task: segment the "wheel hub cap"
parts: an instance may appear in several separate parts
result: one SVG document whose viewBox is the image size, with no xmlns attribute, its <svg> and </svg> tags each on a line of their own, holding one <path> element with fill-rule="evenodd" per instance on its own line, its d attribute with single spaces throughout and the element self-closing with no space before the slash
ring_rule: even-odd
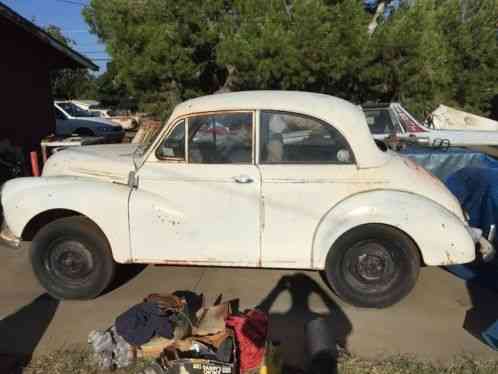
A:
<svg viewBox="0 0 498 374">
<path fill-rule="evenodd" d="M 356 281 L 365 286 L 370 285 L 380 285 L 388 282 L 394 277 L 395 271 L 394 261 L 390 253 L 383 244 L 375 241 L 368 241 L 359 244 L 351 249 L 347 261 L 347 271 Z"/>
<path fill-rule="evenodd" d="M 92 256 L 90 252 L 82 243 L 75 241 L 63 241 L 53 246 L 49 258 L 49 266 L 54 273 L 60 278 L 64 280 L 71 281 L 81 280 L 88 276 L 92 272 L 94 265 Z"/>
</svg>

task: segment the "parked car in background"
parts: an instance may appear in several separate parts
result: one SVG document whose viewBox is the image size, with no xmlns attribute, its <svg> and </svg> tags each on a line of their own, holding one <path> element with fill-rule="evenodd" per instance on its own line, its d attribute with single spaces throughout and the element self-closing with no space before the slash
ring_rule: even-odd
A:
<svg viewBox="0 0 498 374">
<path fill-rule="evenodd" d="M 66 136 L 70 136 L 74 134 L 84 136 L 96 136 L 103 137 L 109 142 L 121 142 L 125 134 L 122 126 L 113 122 L 97 116 L 81 108 L 69 101 L 54 101 L 54 107 L 56 122 L 56 135 Z"/>
<path fill-rule="evenodd" d="M 123 111 L 109 109 L 103 108 L 97 105 L 92 105 L 89 109 L 91 112 L 98 113 L 99 116 L 120 124 L 124 129 L 129 130 L 136 130 L 138 126 L 139 122 L 139 118 L 136 116 L 134 116 L 128 111 L 123 110 Z"/>
<path fill-rule="evenodd" d="M 431 128 L 431 123 L 422 124 L 399 103 L 388 103 L 384 104 L 367 104 L 362 106 L 367 119 L 367 123 L 374 138 L 381 140 L 392 135 L 402 138 L 410 138 L 424 144 L 432 146 L 450 146 L 465 147 L 498 146 L 498 132 L 483 130 L 478 128 L 458 129 L 447 129 Z"/>
<path fill-rule="evenodd" d="M 71 100 L 72 103 L 76 105 L 82 109 L 87 111 L 93 116 L 105 118 L 113 122 L 120 124 L 124 129 L 129 130 L 136 130 L 138 126 L 139 120 L 139 116 L 132 116 L 130 112 L 126 110 L 115 110 L 103 107 L 102 107 L 98 101 L 88 100 Z"/>
<path fill-rule="evenodd" d="M 353 104 L 331 96 L 300 92 L 256 91 L 213 95 L 190 100 L 177 106 L 164 126 L 145 143 L 79 147 L 60 151 L 47 160 L 42 177 L 17 179 L 7 182 L 0 191 L 5 223 L 0 236 L 14 244 L 22 240 L 32 241 L 31 260 L 35 274 L 49 293 L 58 298 L 94 298 L 111 283 L 117 263 L 151 263 L 266 268 L 311 269 L 324 272 L 329 284 L 340 297 L 352 304 L 365 307 L 386 307 L 404 298 L 415 285 L 421 264 L 436 266 L 471 262 L 475 259 L 477 244 L 488 244 L 481 231 L 469 226 L 459 203 L 440 181 L 409 160 L 377 146 L 370 133 L 362 110 Z"/>
</svg>

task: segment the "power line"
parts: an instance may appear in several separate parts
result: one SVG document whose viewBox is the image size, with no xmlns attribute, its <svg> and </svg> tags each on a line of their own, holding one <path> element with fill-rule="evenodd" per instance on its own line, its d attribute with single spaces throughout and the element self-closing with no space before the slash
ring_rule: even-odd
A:
<svg viewBox="0 0 498 374">
<path fill-rule="evenodd" d="M 70 0 L 55 0 L 55 1 L 64 3 L 74 5 L 83 6 L 87 6 L 88 4 L 76 1 Z"/>
</svg>

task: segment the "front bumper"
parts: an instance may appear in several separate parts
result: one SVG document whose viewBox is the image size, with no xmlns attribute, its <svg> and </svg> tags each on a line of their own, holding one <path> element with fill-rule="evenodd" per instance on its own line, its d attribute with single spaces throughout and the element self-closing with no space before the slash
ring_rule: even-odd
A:
<svg viewBox="0 0 498 374">
<path fill-rule="evenodd" d="M 21 242 L 20 238 L 16 237 L 12 232 L 6 223 L 5 220 L 3 220 L 0 231 L 0 242 L 9 246 L 10 247 L 14 248 L 18 248 L 20 246 Z"/>
<path fill-rule="evenodd" d="M 489 262 L 493 260 L 496 254 L 496 251 L 492 243 L 494 241 L 495 229 L 493 225 L 490 230 L 488 238 L 485 238 L 481 229 L 476 228 L 468 226 L 468 230 L 473 240 L 476 245 L 476 249 L 479 256 L 484 262 Z"/>
</svg>

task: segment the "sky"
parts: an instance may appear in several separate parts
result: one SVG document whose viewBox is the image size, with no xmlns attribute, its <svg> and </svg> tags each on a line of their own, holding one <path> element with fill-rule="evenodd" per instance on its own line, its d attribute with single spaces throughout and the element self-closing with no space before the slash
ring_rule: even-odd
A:
<svg viewBox="0 0 498 374">
<path fill-rule="evenodd" d="M 106 64 L 109 60 L 109 56 L 105 51 L 105 45 L 99 42 L 97 37 L 91 34 L 87 25 L 81 13 L 84 5 L 88 4 L 89 0 L 0 0 L 3 3 L 24 17 L 43 28 L 49 25 L 54 25 L 60 28 L 65 36 L 76 42 L 76 46 L 71 46 L 76 50 L 92 60 L 95 64 L 99 66 L 99 74 L 103 73 L 106 69 Z"/>
</svg>

